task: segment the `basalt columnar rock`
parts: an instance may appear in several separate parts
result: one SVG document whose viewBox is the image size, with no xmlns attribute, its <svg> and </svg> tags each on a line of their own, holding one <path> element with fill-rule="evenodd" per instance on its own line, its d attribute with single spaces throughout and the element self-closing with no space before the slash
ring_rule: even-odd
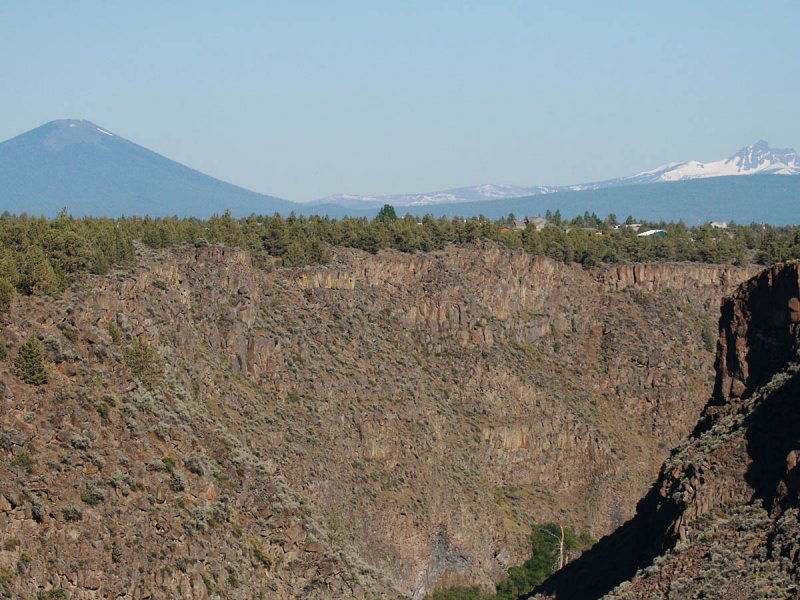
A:
<svg viewBox="0 0 800 600">
<path fill-rule="evenodd" d="M 135 270 L 90 279 L 58 299 L 20 297 L 0 327 L 9 358 L 0 362 L 0 593 L 23 596 L 60 588 L 74 598 L 119 597 L 421 598 L 436 586 L 476 583 L 488 588 L 525 557 L 531 524 L 554 519 L 601 536 L 626 521 L 671 448 L 690 432 L 713 385 L 712 356 L 703 337 L 705 326 L 718 317 L 720 299 L 753 273 L 743 269 L 692 264 L 612 266 L 586 270 L 481 242 L 429 254 L 365 253 L 334 248 L 330 265 L 267 271 L 253 269 L 247 255 L 232 248 L 204 247 L 142 253 Z M 48 354 L 48 384 L 36 388 L 15 377 L 11 360 L 29 334 L 39 337 Z M 136 379 L 131 347 L 155 360 L 156 386 Z"/>
<path fill-rule="evenodd" d="M 800 593 L 800 536 L 800 518 L 798 457 L 800 453 L 800 413 L 797 409 L 800 398 L 800 265 L 793 263 L 771 267 L 742 285 L 722 306 L 714 391 L 691 437 L 678 446 L 664 464 L 656 484 L 640 502 L 635 517 L 542 585 L 538 592 L 561 599 L 596 598 L 605 594 L 612 599 L 667 598 L 797 598 Z"/>
</svg>

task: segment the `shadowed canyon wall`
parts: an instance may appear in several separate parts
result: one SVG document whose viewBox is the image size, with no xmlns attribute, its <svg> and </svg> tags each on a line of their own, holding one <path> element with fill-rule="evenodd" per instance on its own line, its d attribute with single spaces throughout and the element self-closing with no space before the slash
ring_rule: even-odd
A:
<svg viewBox="0 0 800 600">
<path fill-rule="evenodd" d="M 798 470 L 800 418 L 797 409 L 800 387 L 800 265 L 793 263 L 768 268 L 744 284 L 722 304 L 714 391 L 692 435 L 677 447 L 663 465 L 658 480 L 640 502 L 635 517 L 543 584 L 539 591 L 559 599 L 608 597 L 615 599 L 711 597 L 728 598 L 797 598 L 800 524 Z"/>
</svg>

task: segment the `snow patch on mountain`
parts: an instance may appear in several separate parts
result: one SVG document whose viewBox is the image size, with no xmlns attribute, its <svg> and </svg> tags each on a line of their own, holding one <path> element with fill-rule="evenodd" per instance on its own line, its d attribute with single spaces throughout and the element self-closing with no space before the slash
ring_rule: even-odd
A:
<svg viewBox="0 0 800 600">
<path fill-rule="evenodd" d="M 700 178 L 762 174 L 793 175 L 800 175 L 800 161 L 796 152 L 792 149 L 771 149 L 766 141 L 761 140 L 755 144 L 743 148 L 727 159 L 706 163 L 692 160 L 682 163 L 670 165 L 660 171 L 639 173 L 635 178 L 646 177 L 654 181 L 677 181 Z"/>
</svg>

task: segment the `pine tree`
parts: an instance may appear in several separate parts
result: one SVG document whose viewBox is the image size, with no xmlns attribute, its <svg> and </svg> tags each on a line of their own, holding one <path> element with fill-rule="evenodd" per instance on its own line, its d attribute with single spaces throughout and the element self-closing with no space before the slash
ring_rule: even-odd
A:
<svg viewBox="0 0 800 600">
<path fill-rule="evenodd" d="M 389 204 L 385 204 L 379 211 L 376 216 L 375 220 L 380 222 L 391 221 L 396 221 L 398 218 L 394 207 Z"/>
<path fill-rule="evenodd" d="M 20 348 L 14 362 L 17 372 L 18 377 L 25 382 L 35 386 L 46 384 L 48 380 L 47 372 L 45 366 L 45 352 L 43 347 L 39 341 L 33 336 L 29 336 L 25 343 Z"/>
</svg>

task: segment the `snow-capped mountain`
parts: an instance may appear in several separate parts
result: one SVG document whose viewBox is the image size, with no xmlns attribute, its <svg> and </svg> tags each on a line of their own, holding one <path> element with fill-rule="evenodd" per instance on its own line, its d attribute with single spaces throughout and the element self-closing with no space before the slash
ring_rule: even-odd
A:
<svg viewBox="0 0 800 600">
<path fill-rule="evenodd" d="M 569 191 L 596 190 L 620 186 L 716 177 L 762 174 L 787 175 L 800 175 L 800 158 L 793 149 L 770 148 L 766 141 L 761 140 L 754 144 L 743 148 L 728 159 L 705 163 L 693 160 L 685 162 L 668 163 L 659 167 L 630 176 L 589 183 L 561 186 L 522 186 L 490 184 L 457 188 L 442 191 L 412 194 L 363 196 L 348 194 L 329 196 L 313 203 L 315 204 L 335 204 L 352 209 L 362 209 L 378 207 L 388 203 L 397 206 L 429 206 L 508 199 Z"/>
<path fill-rule="evenodd" d="M 761 140 L 754 144 L 743 148 L 727 159 L 706 163 L 691 161 L 680 163 L 673 163 L 617 181 L 627 181 L 633 183 L 646 183 L 716 177 L 761 174 L 800 175 L 800 159 L 794 149 L 771 149 L 766 141 Z"/>
</svg>

